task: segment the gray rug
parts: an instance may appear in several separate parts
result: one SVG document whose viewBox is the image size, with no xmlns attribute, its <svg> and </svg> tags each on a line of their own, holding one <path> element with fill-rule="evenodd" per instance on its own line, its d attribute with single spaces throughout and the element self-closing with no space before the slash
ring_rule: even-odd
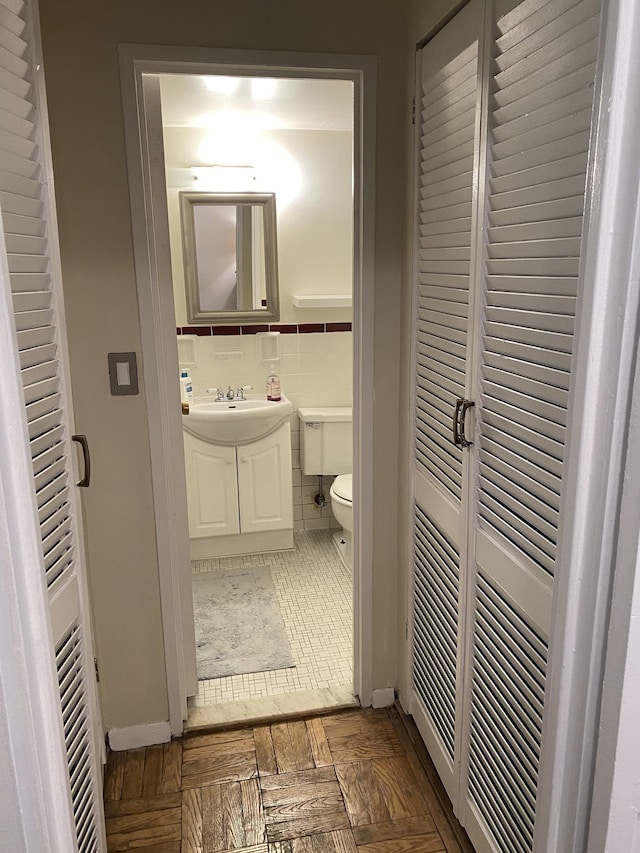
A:
<svg viewBox="0 0 640 853">
<path fill-rule="evenodd" d="M 246 568 L 205 572 L 192 575 L 198 680 L 202 680 L 245 673 L 285 668 L 294 666 L 275 589 L 272 581 L 270 568 L 262 566 Z"/>
</svg>

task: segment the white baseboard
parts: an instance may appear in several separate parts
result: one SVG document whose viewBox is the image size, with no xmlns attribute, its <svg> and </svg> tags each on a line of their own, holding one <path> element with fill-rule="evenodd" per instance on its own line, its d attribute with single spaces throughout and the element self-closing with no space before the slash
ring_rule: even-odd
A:
<svg viewBox="0 0 640 853">
<path fill-rule="evenodd" d="M 372 692 L 372 708 L 381 708 L 393 705 L 395 698 L 395 689 L 390 687 L 391 688 L 374 689 Z"/>
<path fill-rule="evenodd" d="M 170 741 L 171 737 L 170 725 L 167 720 L 153 723 L 122 728 L 113 728 L 108 731 L 108 740 L 111 750 L 120 751 L 163 743 Z"/>
</svg>

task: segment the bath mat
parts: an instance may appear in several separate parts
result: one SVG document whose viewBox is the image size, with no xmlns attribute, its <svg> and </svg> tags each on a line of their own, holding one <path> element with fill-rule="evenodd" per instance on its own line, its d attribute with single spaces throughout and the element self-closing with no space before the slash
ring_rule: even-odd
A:
<svg viewBox="0 0 640 853">
<path fill-rule="evenodd" d="M 285 668 L 294 666 L 274 585 L 269 566 L 210 571 L 194 574 L 192 579 L 196 641 L 196 651 L 198 680 L 202 680 L 245 673 Z"/>
</svg>

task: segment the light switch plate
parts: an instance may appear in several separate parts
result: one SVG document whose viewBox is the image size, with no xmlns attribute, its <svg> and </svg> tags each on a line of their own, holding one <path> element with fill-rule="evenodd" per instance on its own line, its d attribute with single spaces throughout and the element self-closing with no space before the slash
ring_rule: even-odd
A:
<svg viewBox="0 0 640 853">
<path fill-rule="evenodd" d="M 111 394 L 114 396 L 133 395 L 137 395 L 139 391 L 138 382 L 136 352 L 129 352 L 127 353 L 108 353 L 108 360 Z"/>
</svg>

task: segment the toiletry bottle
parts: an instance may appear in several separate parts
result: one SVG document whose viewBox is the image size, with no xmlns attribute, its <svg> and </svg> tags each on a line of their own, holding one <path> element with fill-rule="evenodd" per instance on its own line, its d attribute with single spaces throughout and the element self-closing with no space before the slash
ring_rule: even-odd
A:
<svg viewBox="0 0 640 853">
<path fill-rule="evenodd" d="M 185 369 L 180 369 L 180 387 L 181 403 L 189 403 L 193 398 L 192 382 L 191 380 L 189 371 Z"/>
<path fill-rule="evenodd" d="M 271 365 L 269 375 L 267 381 L 267 400 L 277 401 L 281 401 L 281 384 L 279 376 L 275 372 L 275 365 Z"/>
</svg>

